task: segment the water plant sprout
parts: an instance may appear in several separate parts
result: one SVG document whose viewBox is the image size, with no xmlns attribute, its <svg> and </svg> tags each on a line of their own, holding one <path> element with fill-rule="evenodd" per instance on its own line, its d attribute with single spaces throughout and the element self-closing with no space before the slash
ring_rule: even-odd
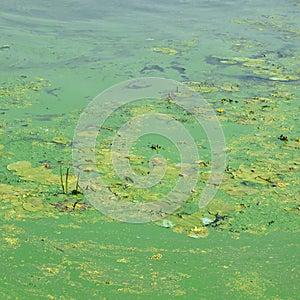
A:
<svg viewBox="0 0 300 300">
<path fill-rule="evenodd" d="M 67 167 L 65 176 L 65 180 L 63 177 L 62 162 L 59 162 L 60 166 L 60 181 L 63 193 L 63 194 L 68 195 L 69 193 L 69 175 L 70 167 Z M 76 183 L 75 188 L 76 189 L 72 190 L 72 194 L 75 195 L 77 195 L 81 193 L 79 190 L 79 173 L 76 180 Z"/>
</svg>

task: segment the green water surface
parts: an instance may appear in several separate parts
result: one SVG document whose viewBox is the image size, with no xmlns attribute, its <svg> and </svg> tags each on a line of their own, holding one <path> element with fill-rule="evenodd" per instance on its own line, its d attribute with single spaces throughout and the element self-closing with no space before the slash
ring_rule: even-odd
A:
<svg viewBox="0 0 300 300">
<path fill-rule="evenodd" d="M 134 1 L 53 1 L 18 0 L 1 4 L 0 25 L 0 299 L 299 299 L 299 264 L 300 221 L 299 174 L 300 28 L 298 1 Z M 141 104 L 118 111 L 105 124 L 105 134 L 97 139 L 99 170 L 109 188 L 124 201 L 157 201 L 174 186 L 178 173 L 176 166 L 180 161 L 180 154 L 170 139 L 148 134 L 137 141 L 132 148 L 132 168 L 141 176 L 147 176 L 150 158 L 158 154 L 167 158 L 170 167 L 162 184 L 142 192 L 133 187 L 130 178 L 124 181 L 116 175 L 105 153 L 110 150 L 110 143 L 120 126 L 131 117 L 149 111 L 171 112 L 191 133 L 199 151 L 199 181 L 187 201 L 175 212 L 153 223 L 140 224 L 122 223 L 105 216 L 90 204 L 76 183 L 78 176 L 72 167 L 72 139 L 80 114 L 93 98 L 112 85 L 135 78 L 152 76 L 177 80 L 204 97 L 219 119 L 225 136 L 227 158 L 223 181 L 214 198 L 206 207 L 199 209 L 198 202 L 209 175 L 211 164 L 210 146 L 203 130 L 195 125 L 193 117 L 178 109 L 167 99 L 142 100 Z M 67 192 L 65 178 L 69 172 Z M 93 171 L 87 163 L 86 172 Z M 61 174 L 65 193 L 62 189 Z"/>
</svg>

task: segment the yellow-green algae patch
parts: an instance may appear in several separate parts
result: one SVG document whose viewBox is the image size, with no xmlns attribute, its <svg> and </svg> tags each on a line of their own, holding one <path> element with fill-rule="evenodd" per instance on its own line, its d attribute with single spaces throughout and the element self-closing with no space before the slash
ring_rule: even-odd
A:
<svg viewBox="0 0 300 300">
<path fill-rule="evenodd" d="M 167 216 L 161 220 L 155 222 L 155 225 L 156 224 L 163 227 L 170 228 L 175 232 L 178 233 L 182 233 L 188 236 L 195 238 L 202 238 L 207 236 L 209 232 L 208 229 L 204 225 L 202 220 L 203 216 L 203 212 L 197 212 L 191 215 L 185 214 L 179 216 L 175 214 Z"/>
<path fill-rule="evenodd" d="M 22 205 L 24 210 L 32 212 L 36 212 L 42 210 L 44 207 L 43 199 L 41 197 L 35 196 L 30 196 L 23 199 L 23 203 Z"/>
<path fill-rule="evenodd" d="M 216 92 L 220 89 L 216 86 L 215 82 L 206 81 L 202 82 L 192 81 L 190 82 L 185 82 L 185 84 L 187 84 L 190 90 L 202 93 L 209 93 Z"/>
<path fill-rule="evenodd" d="M 2 202 L 2 207 L 1 214 L 3 214 L 3 218 L 6 220 L 22 218 L 26 216 L 26 212 L 37 212 L 42 211 L 45 207 L 44 203 L 44 199 L 40 196 L 38 194 L 35 189 L 26 189 L 7 184 L 0 184 L 0 199 Z"/>
<path fill-rule="evenodd" d="M 38 92 L 43 89 L 49 86 L 50 84 L 49 82 L 42 78 L 32 80 L 28 80 L 26 75 L 24 75 L 12 82 L 10 81 L 0 83 L 0 94 L 1 108 L 19 107 L 18 108 L 32 105 L 34 103 L 33 98 L 35 101 Z"/>
<path fill-rule="evenodd" d="M 7 184 L 0 184 L 0 190 L 1 200 L 4 201 L 19 201 L 19 199 L 25 196 L 28 192 L 27 190 L 19 187 L 14 186 Z"/>
<path fill-rule="evenodd" d="M 15 173 L 23 179 L 26 180 L 30 181 L 39 182 L 43 184 L 60 184 L 60 177 L 57 175 L 52 173 L 52 170 L 49 169 L 43 166 L 35 167 L 36 168 L 31 167 L 31 163 L 28 161 L 18 161 L 7 166 L 7 169 L 11 171 L 15 171 Z"/>
<path fill-rule="evenodd" d="M 152 51 L 161 53 L 166 54 L 172 55 L 177 54 L 178 51 L 177 50 L 165 47 L 156 47 L 151 49 Z"/>
<path fill-rule="evenodd" d="M 295 81 L 299 80 L 298 72 L 294 69 L 292 64 L 283 59 L 279 60 L 271 54 L 263 54 L 261 58 L 239 57 L 234 57 L 230 58 L 217 56 L 211 56 L 212 59 L 217 60 L 220 64 L 239 65 L 242 70 L 251 72 L 258 75 L 266 75 L 270 81 Z"/>
<path fill-rule="evenodd" d="M 47 168 L 48 167 L 44 165 L 37 167 L 33 167 L 31 166 L 31 162 L 27 161 L 19 161 L 8 165 L 7 168 L 8 170 L 13 171 L 24 180 L 29 181 L 38 182 L 42 184 L 48 184 L 53 185 L 51 184 L 57 185 L 61 184 L 61 179 L 60 175 L 57 175 L 53 173 L 51 169 Z M 75 175 L 73 174 L 69 174 L 68 180 L 68 184 L 72 184 L 73 186 L 76 181 L 77 180 Z M 63 181 L 65 177 L 63 173 Z"/>
<path fill-rule="evenodd" d="M 53 140 L 54 143 L 65 145 L 69 145 L 71 142 L 72 141 L 68 138 L 60 136 L 56 137 L 54 137 Z"/>
</svg>

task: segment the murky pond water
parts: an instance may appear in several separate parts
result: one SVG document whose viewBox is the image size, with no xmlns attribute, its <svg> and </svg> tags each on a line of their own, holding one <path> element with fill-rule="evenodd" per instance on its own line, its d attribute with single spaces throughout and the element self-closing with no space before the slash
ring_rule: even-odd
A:
<svg viewBox="0 0 300 300">
<path fill-rule="evenodd" d="M 151 1 L 55 1 L 15 0 L 1 5 L 0 20 L 0 159 L 0 258 L 0 299 L 174 299 L 294 299 L 298 298 L 300 228 L 299 167 L 300 132 L 299 127 L 300 40 L 299 1 Z M 212 171 L 212 145 L 204 130 L 195 121 L 195 116 L 205 118 L 207 112 L 199 111 L 189 114 L 174 103 L 183 91 L 180 87 L 158 99 L 141 99 L 116 110 L 102 126 L 94 148 L 96 164 L 87 162 L 79 171 L 73 168 L 72 152 L 74 133 L 82 112 L 98 94 L 116 84 L 141 77 L 158 77 L 176 80 L 192 93 L 200 93 L 221 124 L 226 144 L 226 162 L 222 170 L 223 180 L 212 200 L 199 208 L 199 201 Z M 182 172 L 180 147 L 162 135 L 148 133 L 142 136 L 133 143 L 127 158 L 133 170 L 130 176 L 117 176 L 110 154 L 112 144 L 131 120 L 150 113 L 168 114 L 189 131 L 199 155 L 189 172 Z M 107 189 L 123 204 L 156 203 L 174 188 L 178 179 L 188 181 L 197 166 L 197 182 L 174 212 L 162 208 L 151 222 L 136 224 L 115 220 L 94 207 L 86 194 L 88 189 L 93 192 L 98 187 L 82 185 L 84 174 L 96 174 L 102 178 Z M 161 163 L 161 157 L 165 158 L 165 172 L 158 185 L 143 189 L 136 187 L 136 175 L 145 178 Z M 167 129 L 170 120 L 164 119 Z M 140 132 L 137 125 L 133 131 Z"/>
</svg>

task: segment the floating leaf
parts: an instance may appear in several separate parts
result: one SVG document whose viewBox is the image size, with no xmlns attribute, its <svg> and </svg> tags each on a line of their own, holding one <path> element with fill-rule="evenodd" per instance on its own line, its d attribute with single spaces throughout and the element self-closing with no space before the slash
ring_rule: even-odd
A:
<svg viewBox="0 0 300 300">
<path fill-rule="evenodd" d="M 22 205 L 24 210 L 32 212 L 34 212 L 42 210 L 44 208 L 43 199 L 39 197 L 35 197 L 31 196 L 32 197 L 27 197 L 23 200 L 23 204 Z"/>
<path fill-rule="evenodd" d="M 236 205 L 231 203 L 216 199 L 210 203 L 207 210 L 212 215 L 227 216 L 231 214 L 240 210 L 242 210 L 241 209 L 240 205 Z"/>
<path fill-rule="evenodd" d="M 45 184 L 60 184 L 60 178 L 57 174 L 53 174 L 51 170 L 42 166 L 34 168 L 31 167 L 31 163 L 28 161 L 19 161 L 8 165 L 7 168 L 9 170 L 15 171 L 17 175 L 19 175 L 22 179 L 30 181 L 39 182 Z"/>
</svg>

